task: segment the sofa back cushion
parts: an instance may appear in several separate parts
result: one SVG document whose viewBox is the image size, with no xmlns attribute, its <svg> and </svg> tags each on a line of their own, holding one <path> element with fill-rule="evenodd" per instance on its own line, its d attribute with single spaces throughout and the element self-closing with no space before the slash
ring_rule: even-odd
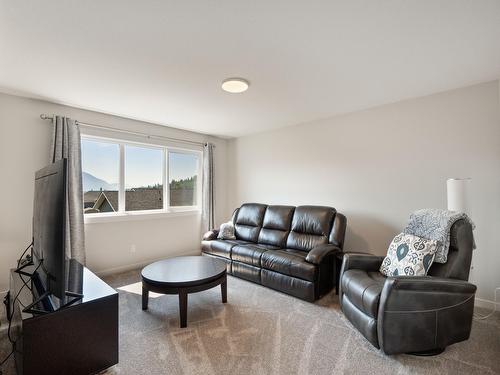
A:
<svg viewBox="0 0 500 375">
<path fill-rule="evenodd" d="M 266 211 L 267 205 L 254 203 L 248 203 L 241 206 L 235 214 L 234 222 L 236 239 L 253 242 L 257 242 L 262 225 L 265 211 Z"/>
<path fill-rule="evenodd" d="M 271 245 L 279 247 L 285 247 L 288 234 L 290 230 L 293 214 L 295 207 L 291 206 L 268 206 L 265 212 L 262 228 L 259 235 L 258 243 Z"/>
<path fill-rule="evenodd" d="M 330 207 L 316 206 L 299 206 L 295 209 L 292 221 L 291 230 L 287 238 L 286 247 L 305 251 L 309 251 L 314 247 L 319 245 L 328 243 L 331 229 L 336 212 L 334 208 Z"/>
</svg>

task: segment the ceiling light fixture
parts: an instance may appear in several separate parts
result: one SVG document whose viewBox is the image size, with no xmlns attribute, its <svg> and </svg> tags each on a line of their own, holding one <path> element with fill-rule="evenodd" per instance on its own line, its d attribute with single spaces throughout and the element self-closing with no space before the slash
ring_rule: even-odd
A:
<svg viewBox="0 0 500 375">
<path fill-rule="evenodd" d="M 229 78 L 223 81 L 221 86 L 224 91 L 231 93 L 241 93 L 246 91 L 249 87 L 249 83 L 247 80 L 240 78 Z"/>
</svg>

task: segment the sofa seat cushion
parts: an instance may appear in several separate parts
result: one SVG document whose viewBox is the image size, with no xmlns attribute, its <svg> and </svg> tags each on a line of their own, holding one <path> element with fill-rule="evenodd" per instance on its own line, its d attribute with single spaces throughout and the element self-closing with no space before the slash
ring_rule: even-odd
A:
<svg viewBox="0 0 500 375">
<path fill-rule="evenodd" d="M 210 254 L 231 259 L 231 251 L 233 247 L 237 245 L 250 244 L 250 242 L 241 240 L 214 240 L 212 241 L 205 241 L 207 242 L 203 247 L 203 251 Z"/>
<path fill-rule="evenodd" d="M 305 259 L 307 252 L 300 251 L 292 249 L 281 249 L 279 250 L 270 250 L 263 253 L 261 257 L 261 264 L 262 268 L 274 271 L 286 275 L 310 281 L 315 281 L 317 270 L 314 264 L 306 262 Z"/>
<path fill-rule="evenodd" d="M 377 318 L 380 296 L 386 279 L 384 275 L 377 271 L 373 272 L 369 272 L 357 269 L 352 269 L 344 272 L 342 279 L 342 293 L 348 297 L 349 301 L 364 313 L 376 319 Z"/>
<path fill-rule="evenodd" d="M 244 245 L 237 245 L 232 248 L 231 255 L 232 260 L 255 266 L 261 267 L 261 257 L 263 253 L 269 250 L 274 249 L 279 249 L 276 247 L 271 245 L 259 244 L 246 244 Z"/>
<path fill-rule="evenodd" d="M 269 250 L 259 247 L 255 245 L 236 245 L 232 250 L 231 256 L 232 260 L 255 266 L 260 267 L 261 263 L 261 257 L 264 252 Z"/>
<path fill-rule="evenodd" d="M 274 245 L 258 243 L 258 244 L 255 245 L 258 246 L 260 248 L 268 250 L 277 250 L 282 249 L 279 247 Z"/>
</svg>

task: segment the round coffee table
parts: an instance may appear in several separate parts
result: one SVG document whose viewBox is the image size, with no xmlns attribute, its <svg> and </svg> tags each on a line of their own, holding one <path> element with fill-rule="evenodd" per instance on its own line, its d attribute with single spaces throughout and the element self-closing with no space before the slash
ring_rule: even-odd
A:
<svg viewBox="0 0 500 375">
<path fill-rule="evenodd" d="M 216 259 L 204 256 L 184 256 L 158 261 L 147 266 L 141 271 L 142 281 L 142 309 L 147 311 L 148 305 L 149 291 L 162 294 L 179 294 L 180 327 L 183 328 L 187 326 L 187 306 L 188 294 L 202 291 L 221 285 L 222 302 L 227 303 L 227 283 L 226 266 L 224 262 Z"/>
</svg>

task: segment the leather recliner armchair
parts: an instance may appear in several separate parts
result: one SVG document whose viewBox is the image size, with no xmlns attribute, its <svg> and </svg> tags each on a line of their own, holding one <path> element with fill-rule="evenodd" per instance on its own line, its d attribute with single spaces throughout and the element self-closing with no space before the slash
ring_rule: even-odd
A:
<svg viewBox="0 0 500 375">
<path fill-rule="evenodd" d="M 384 257 L 367 254 L 345 254 L 341 270 L 339 298 L 342 311 L 349 320 L 364 336 L 367 340 L 386 354 L 409 353 L 424 355 L 432 355 L 441 353 L 448 345 L 468 339 L 471 331 L 476 286 L 467 282 L 472 258 L 473 243 L 472 226 L 464 220 L 459 220 L 451 227 L 451 243 L 446 264 L 434 263 L 429 270 L 428 276 L 418 277 L 404 276 L 386 277 L 380 273 L 379 269 Z"/>
<path fill-rule="evenodd" d="M 204 235 L 202 243 L 202 254 L 220 259 L 226 263 L 228 273 L 309 301 L 314 301 L 330 291 L 335 284 L 335 255 L 342 251 L 346 227 L 346 218 L 332 207 L 314 206 L 280 206 L 252 203 L 248 203 L 235 210 L 231 219 L 234 224 L 236 240 L 217 239 L 218 230 L 214 229 Z"/>
</svg>

